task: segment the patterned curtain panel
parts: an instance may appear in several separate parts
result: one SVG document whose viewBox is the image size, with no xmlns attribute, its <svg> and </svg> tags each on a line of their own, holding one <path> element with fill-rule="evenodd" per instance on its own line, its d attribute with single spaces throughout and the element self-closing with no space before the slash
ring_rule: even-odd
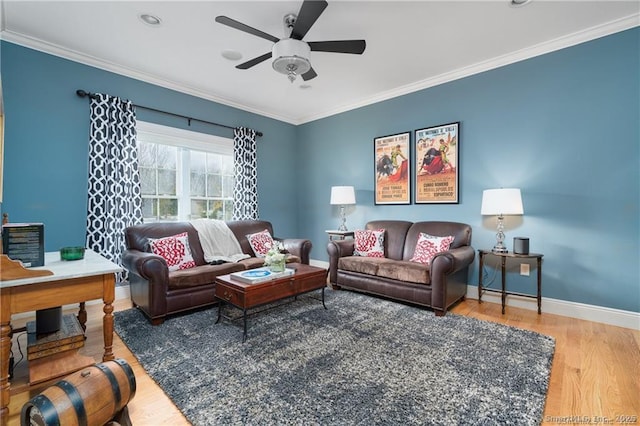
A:
<svg viewBox="0 0 640 426">
<path fill-rule="evenodd" d="M 237 220 L 258 219 L 257 173 L 256 134 L 254 130 L 243 128 L 238 128 L 234 130 L 234 154 L 235 174 L 234 197 L 233 220 Z"/>
<path fill-rule="evenodd" d="M 128 226 L 142 222 L 142 202 L 136 143 L 136 125 L 135 108 L 131 102 L 103 94 L 95 94 L 90 103 L 91 115 L 89 157 L 88 204 L 87 223 L 87 247 L 97 252 L 117 264 L 121 264 L 121 256 L 124 249 L 124 230 Z M 119 281 L 126 280 L 126 272 L 117 277 Z"/>
</svg>

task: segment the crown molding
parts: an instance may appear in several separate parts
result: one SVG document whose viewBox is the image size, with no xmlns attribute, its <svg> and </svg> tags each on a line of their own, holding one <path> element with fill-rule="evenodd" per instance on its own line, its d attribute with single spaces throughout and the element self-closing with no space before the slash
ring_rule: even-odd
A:
<svg viewBox="0 0 640 426">
<path fill-rule="evenodd" d="M 245 111 L 292 124 L 297 124 L 293 118 L 279 115 L 229 100 L 181 83 L 178 83 L 158 77 L 158 76 L 127 67 L 70 49 L 35 38 L 25 36 L 5 29 L 0 34 L 0 40 L 6 41 L 35 50 L 103 70 L 183 93 Z"/>
<path fill-rule="evenodd" d="M 252 113 L 295 125 L 299 125 L 380 102 L 494 69 L 599 38 L 640 26 L 640 13 L 632 15 L 517 51 L 410 84 L 377 94 L 354 103 L 349 103 L 317 114 L 304 117 L 294 117 L 279 115 L 208 93 L 190 86 L 160 78 L 154 75 L 97 58 L 38 39 L 29 37 L 3 29 L 0 33 L 0 39 L 42 52 L 149 83 Z"/>
<path fill-rule="evenodd" d="M 640 14 L 635 14 L 630 16 L 613 21 L 582 31 L 577 32 L 546 42 L 504 55 L 497 57 L 433 77 L 393 89 L 362 100 L 356 103 L 352 103 L 315 115 L 301 118 L 296 124 L 302 124 L 387 100 L 400 96 L 415 92 L 494 69 L 552 52 L 593 40 L 619 32 L 640 26 Z"/>
</svg>

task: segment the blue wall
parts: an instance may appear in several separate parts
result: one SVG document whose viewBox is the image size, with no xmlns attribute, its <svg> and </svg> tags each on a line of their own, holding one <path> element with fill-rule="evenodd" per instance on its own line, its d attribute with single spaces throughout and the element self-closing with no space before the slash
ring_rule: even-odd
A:
<svg viewBox="0 0 640 426">
<path fill-rule="evenodd" d="M 271 164 L 295 164 L 295 126 L 108 72 L 2 41 L 1 59 L 4 106 L 6 119 L 5 140 L 3 212 L 9 213 L 11 222 L 43 222 L 45 226 L 45 251 L 57 251 L 61 246 L 84 245 L 86 226 L 88 137 L 89 133 L 89 99 L 76 96 L 76 89 L 106 93 L 130 99 L 137 104 L 233 126 L 243 126 L 262 131 L 264 136 L 258 139 L 258 192 L 269 196 L 259 196 L 260 217 L 271 221 L 278 236 L 297 236 L 296 210 L 278 207 L 296 203 L 295 171 L 287 167 L 275 168 Z M 232 130 L 196 123 L 189 128 L 185 120 L 139 109 L 136 116 L 141 120 L 228 137 L 232 137 Z M 277 180 L 279 191 L 269 191 L 270 183 Z"/>
<path fill-rule="evenodd" d="M 350 210 L 346 221 L 350 229 L 358 229 L 371 219 L 450 220 L 468 223 L 473 226 L 473 247 L 490 249 L 495 242 L 495 218 L 482 218 L 480 211 L 482 189 L 516 186 L 522 190 L 525 216 L 507 219 L 506 229 L 508 248 L 514 236 L 530 236 L 531 251 L 544 254 L 542 296 L 640 312 L 639 232 L 640 100 L 639 75 L 640 30 L 636 28 L 624 32 L 490 71 L 299 126 L 298 139 L 303 142 L 299 158 L 305 191 L 300 191 L 300 233 L 313 238 L 315 258 L 328 259 L 325 251 L 316 249 L 326 244 L 325 229 L 336 229 L 339 223 L 338 209 L 329 205 L 330 187 L 334 185 L 354 185 L 358 204 Z M 373 201 L 374 173 L 373 138 L 446 123 L 460 121 L 460 203 L 452 205 L 418 205 L 376 206 Z M 507 280 L 509 289 L 535 294 L 535 269 L 530 277 L 519 277 L 519 264 L 513 263 Z M 468 282 L 477 284 L 478 259 Z"/>
<path fill-rule="evenodd" d="M 88 101 L 74 95 L 77 88 L 130 98 L 136 103 L 231 125 L 242 125 L 263 131 L 266 135 L 258 141 L 260 216 L 273 222 L 278 236 L 303 236 L 312 239 L 314 259 L 327 260 L 325 230 L 338 227 L 338 210 L 328 204 L 331 185 L 355 185 L 358 205 L 349 209 L 347 223 L 351 230 L 362 227 L 367 220 L 386 218 L 413 220 L 451 220 L 469 223 L 474 228 L 473 245 L 477 248 L 491 248 L 495 241 L 495 220 L 479 215 L 482 189 L 512 186 L 522 188 L 525 216 L 507 220 L 507 243 L 510 248 L 513 235 L 531 237 L 531 251 L 544 253 L 543 296 L 640 312 L 640 279 L 639 260 L 640 137 L 639 28 L 634 29 L 522 62 L 306 124 L 297 127 L 7 43 L 2 42 L 2 77 L 6 120 L 4 194 L 3 211 L 10 213 L 12 221 L 41 221 L 45 223 L 47 250 L 83 243 L 85 227 L 88 121 Z M 374 206 L 373 138 L 454 121 L 460 121 L 460 204 Z M 507 281 L 511 289 L 533 293 L 535 285 L 533 268 L 531 277 L 518 277 L 513 264 Z M 185 123 L 139 112 L 139 119 L 186 128 Z M 477 260 L 468 282 L 477 283 Z M 215 133 L 220 130 L 204 126 L 195 130 Z"/>
</svg>

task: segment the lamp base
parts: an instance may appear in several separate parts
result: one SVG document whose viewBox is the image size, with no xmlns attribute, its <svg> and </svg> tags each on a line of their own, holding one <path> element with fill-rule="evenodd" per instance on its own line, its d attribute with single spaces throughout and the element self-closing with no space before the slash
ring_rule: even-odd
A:
<svg viewBox="0 0 640 426">
<path fill-rule="evenodd" d="M 340 231 L 347 231 L 346 223 L 345 206 L 346 205 L 342 205 L 340 206 L 341 224 L 338 229 Z"/>
<path fill-rule="evenodd" d="M 492 252 L 497 253 L 507 253 L 508 251 L 507 247 L 504 244 L 505 235 L 503 231 L 504 229 L 503 219 L 504 219 L 503 215 L 499 215 L 497 219 L 497 226 L 496 243 L 492 249 Z"/>
</svg>

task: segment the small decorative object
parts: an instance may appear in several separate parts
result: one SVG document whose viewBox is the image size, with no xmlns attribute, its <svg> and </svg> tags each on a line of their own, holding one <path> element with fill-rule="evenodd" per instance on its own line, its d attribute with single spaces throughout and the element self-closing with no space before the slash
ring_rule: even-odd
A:
<svg viewBox="0 0 640 426">
<path fill-rule="evenodd" d="M 356 204 L 354 186 L 334 186 L 331 188 L 331 192 L 330 205 L 340 205 L 340 213 L 342 222 L 338 230 L 343 232 L 348 230 L 346 224 L 345 205 L 352 205 Z"/>
<path fill-rule="evenodd" d="M 423 129 L 415 130 L 415 162 L 416 166 L 415 179 L 415 194 L 414 199 L 416 204 L 435 203 L 459 203 L 459 151 L 460 145 L 459 122 L 455 122 Z"/>
<path fill-rule="evenodd" d="M 504 232 L 504 215 L 523 215 L 523 206 L 520 189 L 514 188 L 501 188 L 499 189 L 491 189 L 483 191 L 481 211 L 481 215 L 493 215 L 497 216 L 497 226 L 496 243 L 492 251 L 498 253 L 505 253 L 509 251 L 504 244 L 505 235 Z"/>
<path fill-rule="evenodd" d="M 389 136 L 374 138 L 374 145 L 375 167 L 375 204 L 410 204 L 411 200 L 411 192 L 410 187 L 411 179 L 410 144 L 410 133 L 406 132 Z"/>
<path fill-rule="evenodd" d="M 513 250 L 514 254 L 528 255 L 529 253 L 529 238 L 525 237 L 514 237 Z"/>
<path fill-rule="evenodd" d="M 84 258 L 85 248 L 78 246 L 76 247 L 64 247 L 60 249 L 60 255 L 62 260 L 70 261 L 75 260 L 79 260 Z"/>
<path fill-rule="evenodd" d="M 284 252 L 284 248 L 283 244 L 279 241 L 274 241 L 270 248 L 265 256 L 264 266 L 269 267 L 270 271 L 275 272 L 283 272 L 285 269 L 286 259 L 286 255 Z"/>
</svg>

